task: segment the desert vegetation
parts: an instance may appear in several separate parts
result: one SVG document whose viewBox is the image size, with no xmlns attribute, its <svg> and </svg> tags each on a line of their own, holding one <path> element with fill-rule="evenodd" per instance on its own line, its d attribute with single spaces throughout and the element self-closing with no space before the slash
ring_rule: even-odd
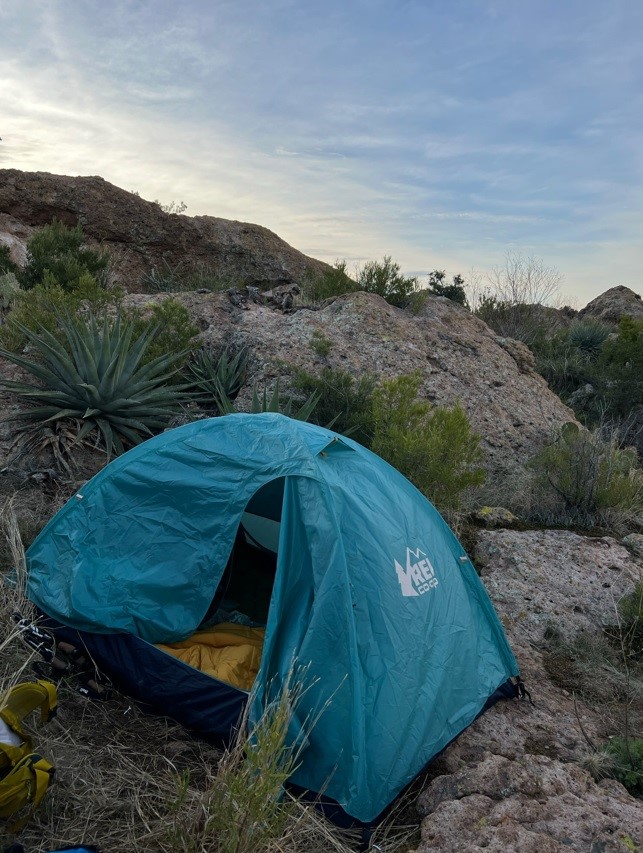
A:
<svg viewBox="0 0 643 853">
<path fill-rule="evenodd" d="M 17 371 L 0 383 L 14 405 L 9 421 L 16 457 L 44 458 L 43 499 L 37 515 L 5 509 L 5 566 L 24 570 L 21 534 L 28 545 L 55 508 L 74 492 L 74 483 L 125 450 L 174 425 L 240 411 L 279 412 L 328 427 L 375 451 L 407 476 L 466 535 L 471 511 L 491 502 L 515 512 L 522 527 L 554 527 L 621 537 L 639 529 L 643 512 L 643 321 L 625 317 L 617 324 L 578 318 L 571 309 L 554 309 L 561 275 L 537 259 L 512 254 L 482 283 L 436 269 L 425 277 L 405 276 L 390 255 L 350 271 L 344 260 L 302 281 L 298 304 L 312 310 L 337 296 L 360 291 L 377 294 L 397 308 L 417 313 L 430 295 L 445 297 L 484 320 L 500 338 L 517 338 L 532 349 L 539 372 L 574 412 L 578 421 L 554 428 L 545 446 L 513 477 L 499 482 L 488 476 L 481 441 L 461 405 L 435 406 L 423 398 L 421 374 L 352 373 L 337 366 L 333 341 L 320 326 L 306 340 L 315 371 L 284 362 L 267 382 L 252 344 L 231 339 L 216 347 L 207 345 L 178 294 L 196 290 L 223 291 L 244 284 L 186 260 L 157 264 L 139 284 L 155 297 L 146 305 L 128 306 L 105 252 L 86 247 L 81 229 L 54 222 L 30 238 L 25 268 L 19 269 L 0 246 L 0 292 L 4 321 L 0 327 L 0 356 Z M 286 746 L 286 733 L 300 687 L 282 698 L 252 730 L 242 725 L 234 742 L 223 752 L 199 743 L 168 722 L 145 718 L 121 696 L 88 714 L 81 698 L 63 680 L 60 719 L 36 735 L 40 747 L 61 769 L 58 781 L 23 838 L 33 846 L 96 840 L 109 850 L 214 851 L 339 851 L 354 849 L 356 837 L 328 826 L 315 810 L 284 793 L 283 783 L 297 763 L 297 753 Z M 637 797 L 642 794 L 643 742 L 640 738 L 643 618 L 641 585 L 617 604 L 613 620 L 596 639 L 563 640 L 553 627 L 546 635 L 549 672 L 606 715 L 605 743 L 592 743 L 586 764 L 596 778 L 616 777 Z M 29 671 L 31 660 L 12 623 L 11 612 L 30 609 L 18 586 L 4 588 L 0 600 L 4 658 L 1 693 Z M 377 830 L 371 842 L 381 851 L 403 851 L 416 828 L 405 825 L 418 817 L 405 810 Z"/>
</svg>

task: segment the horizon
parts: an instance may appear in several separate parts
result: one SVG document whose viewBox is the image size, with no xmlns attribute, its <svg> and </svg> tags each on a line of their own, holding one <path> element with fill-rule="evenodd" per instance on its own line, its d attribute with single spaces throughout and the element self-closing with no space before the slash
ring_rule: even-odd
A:
<svg viewBox="0 0 643 853">
<path fill-rule="evenodd" d="M 95 175 L 150 200 L 187 203 L 187 216 L 207 215 L 256 223 L 270 229 L 303 253 L 330 263 L 344 258 L 350 266 L 391 255 L 406 275 L 423 275 L 437 268 L 470 280 L 472 268 L 483 272 L 502 264 L 507 250 L 536 256 L 563 273 L 562 299 L 579 307 L 613 286 L 624 285 L 640 293 L 643 186 L 640 149 L 643 63 L 638 44 L 643 7 L 627 3 L 616 9 L 593 0 L 560 5 L 544 0 L 535 8 L 499 0 L 459 0 L 446 9 L 436 2 L 355 0 L 346 7 L 332 0 L 322 9 L 310 1 L 275 0 L 269 7 L 250 0 L 212 5 L 190 0 L 178 8 L 162 0 L 145 4 L 116 0 L 107 14 L 94 0 L 26 0 L 18 10 L 0 6 L 0 67 L 5 106 L 0 125 L 0 167 L 73 175 Z"/>
</svg>

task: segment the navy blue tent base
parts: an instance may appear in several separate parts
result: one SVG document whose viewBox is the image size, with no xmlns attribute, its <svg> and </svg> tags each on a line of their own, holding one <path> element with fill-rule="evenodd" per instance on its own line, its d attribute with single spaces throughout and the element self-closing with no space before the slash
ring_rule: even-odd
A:
<svg viewBox="0 0 643 853">
<path fill-rule="evenodd" d="M 227 742 L 238 723 L 248 698 L 248 693 L 204 674 L 176 658 L 129 634 L 99 634 L 75 630 L 59 623 L 43 614 L 44 618 L 39 624 L 53 632 L 57 640 L 62 640 L 85 652 L 94 662 L 99 671 L 105 674 L 119 690 L 136 701 L 137 705 L 146 713 L 158 714 L 162 708 L 163 715 L 178 721 L 187 728 L 211 742 L 221 744 Z"/>
</svg>

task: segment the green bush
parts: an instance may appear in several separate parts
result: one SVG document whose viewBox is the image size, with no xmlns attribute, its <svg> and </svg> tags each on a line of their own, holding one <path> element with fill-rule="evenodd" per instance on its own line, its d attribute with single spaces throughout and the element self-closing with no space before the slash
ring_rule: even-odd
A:
<svg viewBox="0 0 643 853">
<path fill-rule="evenodd" d="M 605 752 L 613 759 L 610 775 L 622 783 L 627 790 L 635 797 L 643 797 L 643 738 L 636 738 L 614 737 L 605 748 Z"/>
<path fill-rule="evenodd" d="M 534 470 L 539 486 L 555 498 L 559 506 L 561 523 L 572 526 L 590 527 L 624 519 L 643 510 L 643 473 L 637 466 L 637 454 L 633 448 L 622 449 L 614 437 L 605 440 L 599 430 L 587 431 L 570 422 L 564 425 L 551 444 L 529 462 L 529 466 Z"/>
<path fill-rule="evenodd" d="M 502 300 L 495 296 L 488 293 L 481 298 L 475 313 L 482 320 L 499 336 L 512 338 L 521 341 L 536 351 L 546 343 L 552 332 L 551 321 L 540 304 L 514 303 Z"/>
<path fill-rule="evenodd" d="M 169 298 L 148 308 L 130 310 L 127 315 L 133 324 L 134 336 L 140 336 L 153 327 L 155 332 L 142 357 L 141 364 L 147 364 L 161 357 L 177 355 L 174 366 L 181 369 L 187 363 L 190 353 L 198 344 L 200 331 L 191 321 L 187 309 L 176 299 Z M 175 382 L 183 381 L 177 372 L 174 377 Z"/>
<path fill-rule="evenodd" d="M 326 337 L 320 330 L 315 329 L 312 334 L 309 344 L 312 350 L 319 356 L 323 358 L 328 356 L 332 347 L 332 341 Z"/>
<path fill-rule="evenodd" d="M 20 284 L 26 290 L 39 286 L 48 287 L 58 287 L 67 292 L 73 292 L 91 287 L 91 279 L 103 284 L 109 261 L 107 253 L 86 248 L 83 244 L 83 234 L 80 225 L 71 228 L 56 219 L 51 224 L 43 227 L 27 243 L 27 262 L 19 277 Z"/>
<path fill-rule="evenodd" d="M 302 297 L 305 302 L 317 303 L 329 298 L 357 291 L 359 288 L 357 284 L 348 274 L 346 261 L 337 260 L 333 266 L 326 269 L 321 273 L 309 273 L 301 283 Z"/>
<path fill-rule="evenodd" d="M 375 428 L 371 448 L 404 474 L 441 510 L 450 510 L 459 508 L 465 490 L 473 486 L 481 485 L 485 477 L 484 469 L 480 465 L 482 458 L 479 436 L 472 431 L 465 412 L 458 404 L 450 408 L 434 406 L 418 397 L 421 378 L 418 373 L 386 381 L 375 391 L 373 399 L 374 420 Z"/>
<path fill-rule="evenodd" d="M 427 287 L 430 294 L 445 297 L 467 308 L 469 307 L 465 289 L 465 283 L 463 278 L 460 274 L 454 275 L 451 283 L 446 283 L 446 271 L 435 270 L 428 274 L 428 278 Z"/>
<path fill-rule="evenodd" d="M 11 260 L 9 247 L 0 243 L 0 276 L 1 276 L 7 273 L 15 273 L 18 271 L 18 267 Z"/>
<path fill-rule="evenodd" d="M 63 347 L 52 334 L 44 330 L 37 334 L 24 327 L 23 331 L 38 357 L 37 361 L 0 349 L 0 355 L 28 372 L 36 379 L 36 383 L 2 380 L 1 386 L 21 397 L 31 407 L 10 419 L 27 425 L 22 429 L 32 440 L 58 424 L 71 425 L 70 445 L 79 444 L 91 435 L 101 442 L 108 456 L 121 453 L 126 446 L 139 443 L 154 432 L 164 428 L 185 399 L 180 389 L 165 387 L 183 353 L 178 352 L 158 357 L 144 364 L 144 357 L 157 329 L 150 325 L 139 335 L 134 324 L 118 316 L 111 324 L 106 314 L 100 322 L 91 314 L 86 322 L 70 318 L 60 322 L 67 346 Z"/>
<path fill-rule="evenodd" d="M 401 274 L 399 263 L 393 262 L 391 256 L 385 256 L 382 262 L 372 261 L 368 262 L 359 270 L 357 279 L 358 289 L 379 295 L 392 305 L 402 308 L 407 307 L 412 300 L 413 295 L 417 293 L 418 287 L 417 277 L 406 277 Z"/>
<path fill-rule="evenodd" d="M 294 380 L 295 387 L 307 394 L 316 394 L 319 400 L 310 420 L 323 426 L 331 425 L 335 431 L 347 435 L 369 448 L 372 441 L 374 429 L 373 398 L 376 383 L 373 377 L 364 374 L 358 380 L 346 371 L 329 368 L 324 369 L 318 377 L 300 369 L 296 374 Z"/>
<path fill-rule="evenodd" d="M 21 352 L 27 343 L 28 337 L 25 330 L 36 333 L 43 330 L 53 335 L 64 345 L 66 338 L 62 330 L 61 321 L 69 318 L 80 317 L 85 310 L 97 315 L 110 306 L 118 306 L 124 293 L 120 288 L 104 289 L 90 276 L 74 292 L 66 291 L 58 286 L 37 286 L 25 291 L 18 291 L 13 300 L 13 307 L 8 315 L 6 324 L 0 327 L 0 345 L 14 353 Z"/>
<path fill-rule="evenodd" d="M 605 380 L 605 398 L 612 410 L 621 415 L 627 415 L 634 407 L 643 405 L 643 319 L 635 320 L 629 317 L 624 317 L 620 321 L 618 335 L 614 339 L 606 341 L 599 362 L 599 367 L 603 369 Z"/>
</svg>

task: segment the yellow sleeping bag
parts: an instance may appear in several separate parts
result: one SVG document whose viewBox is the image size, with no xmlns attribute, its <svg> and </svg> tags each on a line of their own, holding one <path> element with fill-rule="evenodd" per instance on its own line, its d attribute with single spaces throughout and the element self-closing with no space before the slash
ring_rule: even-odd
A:
<svg viewBox="0 0 643 853">
<path fill-rule="evenodd" d="M 197 632 L 183 641 L 170 644 L 157 644 L 158 648 L 174 656 L 209 675 L 244 690 L 250 690 L 253 684 L 259 669 L 265 632 L 264 628 L 253 628 L 234 623 L 221 623 L 210 628 Z"/>
</svg>

